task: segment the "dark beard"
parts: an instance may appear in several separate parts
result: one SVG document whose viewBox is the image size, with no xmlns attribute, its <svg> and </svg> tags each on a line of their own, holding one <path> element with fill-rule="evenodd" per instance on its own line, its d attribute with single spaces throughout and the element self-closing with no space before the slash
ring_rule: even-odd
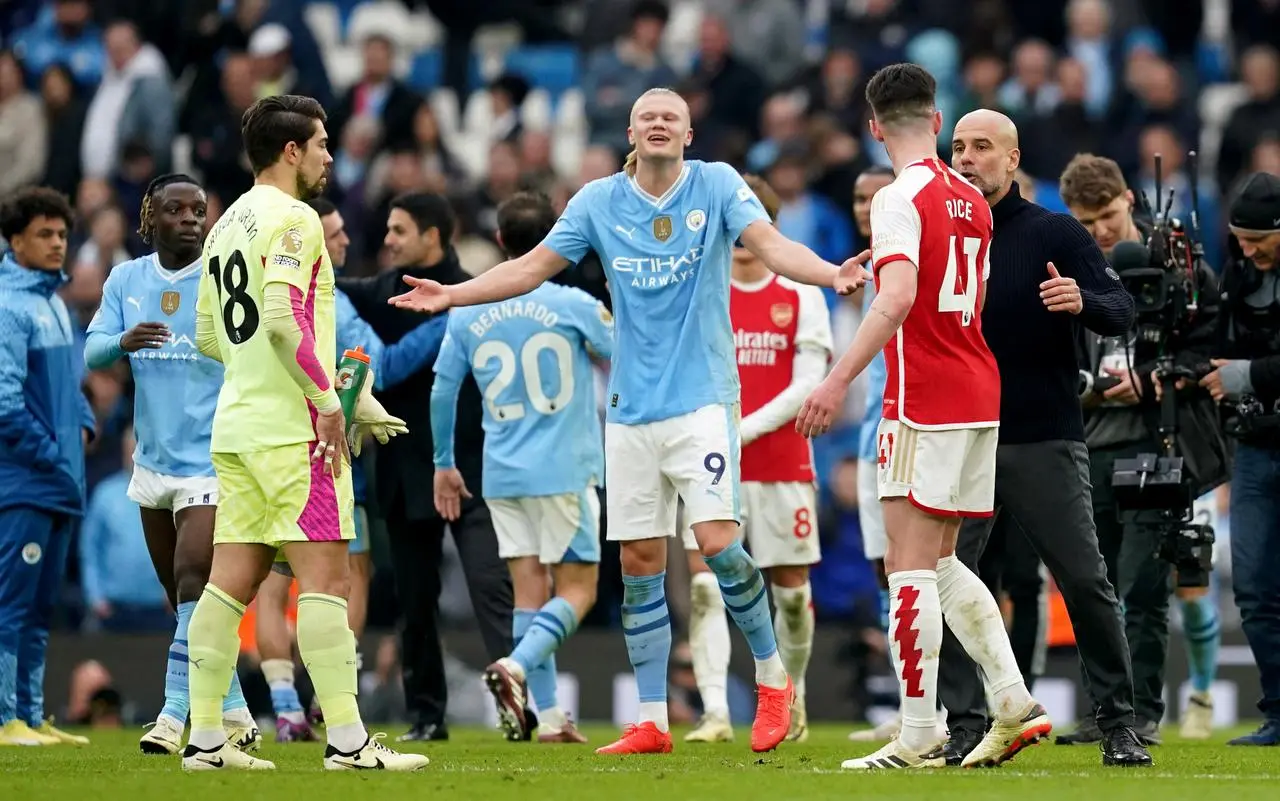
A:
<svg viewBox="0 0 1280 801">
<path fill-rule="evenodd" d="M 306 201 L 322 195 L 327 185 L 328 177 L 327 170 L 318 180 L 315 184 L 308 185 L 300 171 L 296 180 L 296 194 L 299 200 Z"/>
</svg>

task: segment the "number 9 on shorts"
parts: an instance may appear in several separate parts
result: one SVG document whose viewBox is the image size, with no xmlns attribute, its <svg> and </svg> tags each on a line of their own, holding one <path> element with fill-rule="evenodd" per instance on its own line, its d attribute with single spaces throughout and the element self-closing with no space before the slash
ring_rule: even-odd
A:
<svg viewBox="0 0 1280 801">
<path fill-rule="evenodd" d="M 686 524 L 715 520 L 741 521 L 739 409 L 738 405 L 707 405 L 691 413 L 650 423 L 634 424 L 606 423 L 606 489 L 609 514 L 608 539 L 621 541 L 675 536 L 677 504 L 683 499 Z"/>
</svg>

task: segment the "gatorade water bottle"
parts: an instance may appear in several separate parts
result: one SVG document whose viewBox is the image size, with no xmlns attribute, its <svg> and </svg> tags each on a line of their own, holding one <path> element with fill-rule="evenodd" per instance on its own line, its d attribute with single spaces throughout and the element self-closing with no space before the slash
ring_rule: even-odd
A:
<svg viewBox="0 0 1280 801">
<path fill-rule="evenodd" d="M 349 435 L 357 402 L 369 373 L 370 365 L 370 357 L 358 345 L 356 348 L 346 350 L 339 364 L 335 380 L 336 390 L 340 400 L 346 423 L 346 428 Z"/>
</svg>

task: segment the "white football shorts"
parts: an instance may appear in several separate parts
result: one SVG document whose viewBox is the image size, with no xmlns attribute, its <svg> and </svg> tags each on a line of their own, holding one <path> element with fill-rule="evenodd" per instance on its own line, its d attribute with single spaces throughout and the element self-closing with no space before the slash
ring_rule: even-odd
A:
<svg viewBox="0 0 1280 801">
<path fill-rule="evenodd" d="M 629 541 L 676 536 L 678 503 L 683 499 L 686 524 L 715 520 L 741 521 L 739 405 L 707 405 L 691 413 L 650 423 L 636 424 L 607 423 L 605 427 L 606 489 L 609 541 Z"/>
<path fill-rule="evenodd" d="M 144 508 L 163 509 L 176 513 L 189 507 L 200 506 L 217 506 L 219 498 L 217 476 L 176 477 L 157 473 L 135 464 L 127 491 L 128 497 Z"/>
<path fill-rule="evenodd" d="M 990 517 L 994 508 L 996 455 L 998 442 L 998 427 L 921 430 L 895 420 L 882 420 L 877 431 L 877 452 L 881 454 L 878 475 L 878 499 L 905 497 L 921 511 L 944 517 Z"/>
<path fill-rule="evenodd" d="M 497 537 L 500 557 L 506 559 L 537 556 L 541 564 L 582 563 L 598 563 L 600 559 L 599 525 L 600 515 L 599 499 L 595 486 L 589 486 L 583 492 L 513 498 L 486 499 Z"/>
</svg>

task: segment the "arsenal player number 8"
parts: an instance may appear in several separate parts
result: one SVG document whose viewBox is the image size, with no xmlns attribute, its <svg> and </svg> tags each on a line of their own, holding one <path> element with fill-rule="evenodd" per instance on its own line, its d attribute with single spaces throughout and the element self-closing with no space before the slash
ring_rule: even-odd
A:
<svg viewBox="0 0 1280 801">
<path fill-rule="evenodd" d="M 794 523 L 793 534 L 798 539 L 804 539 L 810 536 L 812 532 L 812 523 L 810 519 L 810 512 L 808 508 L 801 507 L 796 509 L 794 515 Z"/>
<path fill-rule="evenodd" d="M 982 240 L 977 237 L 964 237 L 962 242 L 965 270 L 963 285 L 957 290 L 958 265 L 957 260 L 957 237 L 952 235 L 949 242 L 948 257 L 945 275 L 940 289 L 938 311 L 943 312 L 960 312 L 962 326 L 970 325 L 976 308 L 978 284 L 978 261 Z"/>
</svg>

